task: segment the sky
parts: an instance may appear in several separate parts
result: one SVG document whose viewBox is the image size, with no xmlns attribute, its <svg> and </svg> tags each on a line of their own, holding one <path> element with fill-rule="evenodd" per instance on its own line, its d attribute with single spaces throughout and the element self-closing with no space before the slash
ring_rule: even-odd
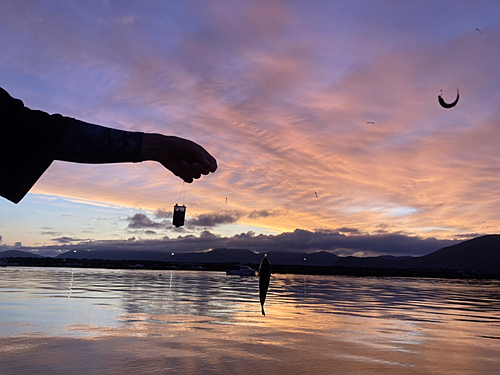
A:
<svg viewBox="0 0 500 375">
<path fill-rule="evenodd" d="M 500 231 L 500 171 L 500 3 L 496 1 L 365 1 L 259 1 L 67 1 L 4 0 L 0 1 L 0 86 L 32 108 L 118 129 L 175 135 L 200 143 L 219 161 L 217 172 L 187 185 L 155 162 L 93 166 L 55 161 L 24 199 L 16 205 L 0 197 L 0 251 L 15 249 L 51 256 L 72 249 L 112 249 L 202 251 L 217 247 L 241 247 L 253 250 L 331 251 L 341 255 L 422 255 L 467 239 Z M 186 226 L 178 228 L 171 226 L 172 209 L 176 202 L 187 206 Z M 437 99 L 440 93 L 447 102 L 453 101 L 459 87 L 461 99 L 453 109 L 440 108 Z"/>
</svg>

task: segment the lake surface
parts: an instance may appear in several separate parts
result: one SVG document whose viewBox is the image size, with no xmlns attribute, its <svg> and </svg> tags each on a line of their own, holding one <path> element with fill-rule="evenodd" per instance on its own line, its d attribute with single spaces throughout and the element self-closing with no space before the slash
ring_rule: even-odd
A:
<svg viewBox="0 0 500 375">
<path fill-rule="evenodd" d="M 398 278 L 366 278 L 327 276 L 273 275 L 266 303 L 266 316 L 261 315 L 258 294 L 258 277 L 242 278 L 215 272 L 2 267 L 0 271 L 0 374 L 316 374 L 492 374 L 500 372 L 500 281 L 490 281 Z"/>
</svg>

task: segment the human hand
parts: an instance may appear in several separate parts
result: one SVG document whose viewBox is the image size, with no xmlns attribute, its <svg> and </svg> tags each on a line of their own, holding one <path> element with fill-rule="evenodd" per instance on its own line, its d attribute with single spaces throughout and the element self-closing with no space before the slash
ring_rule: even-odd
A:
<svg viewBox="0 0 500 375">
<path fill-rule="evenodd" d="M 189 140 L 173 136 L 166 136 L 159 134 L 144 133 L 141 157 L 142 161 L 151 160 L 159 162 L 177 176 L 189 183 L 198 178 L 211 172 L 215 172 L 217 168 L 217 163 L 215 158 L 211 155 L 201 146 Z"/>
</svg>

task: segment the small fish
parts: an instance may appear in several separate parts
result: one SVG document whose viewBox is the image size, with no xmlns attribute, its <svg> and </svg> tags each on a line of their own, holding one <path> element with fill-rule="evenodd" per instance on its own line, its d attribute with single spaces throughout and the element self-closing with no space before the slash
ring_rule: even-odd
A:
<svg viewBox="0 0 500 375">
<path fill-rule="evenodd" d="M 262 314 L 265 315 L 264 304 L 266 297 L 269 285 L 271 273 L 271 266 L 266 253 L 260 264 L 259 269 L 259 292 Z"/>
</svg>

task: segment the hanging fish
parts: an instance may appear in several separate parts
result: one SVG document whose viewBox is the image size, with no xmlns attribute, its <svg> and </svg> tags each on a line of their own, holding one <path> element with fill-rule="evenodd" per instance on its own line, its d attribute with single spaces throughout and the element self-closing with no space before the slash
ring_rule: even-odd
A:
<svg viewBox="0 0 500 375">
<path fill-rule="evenodd" d="M 457 96 L 454 102 L 450 103 L 446 103 L 442 97 L 442 91 L 441 93 L 438 97 L 438 101 L 439 103 L 442 107 L 447 109 L 452 108 L 458 103 L 459 99 L 459 90 L 457 87 Z"/>
<path fill-rule="evenodd" d="M 183 226 L 184 224 L 186 210 L 186 206 L 184 205 L 180 206 L 177 204 L 175 204 L 174 208 L 172 224 L 177 227 Z"/>
<path fill-rule="evenodd" d="M 261 307 L 262 315 L 265 315 L 264 304 L 266 297 L 269 285 L 271 273 L 271 266 L 266 253 L 260 264 L 259 269 L 259 292 Z"/>
</svg>

